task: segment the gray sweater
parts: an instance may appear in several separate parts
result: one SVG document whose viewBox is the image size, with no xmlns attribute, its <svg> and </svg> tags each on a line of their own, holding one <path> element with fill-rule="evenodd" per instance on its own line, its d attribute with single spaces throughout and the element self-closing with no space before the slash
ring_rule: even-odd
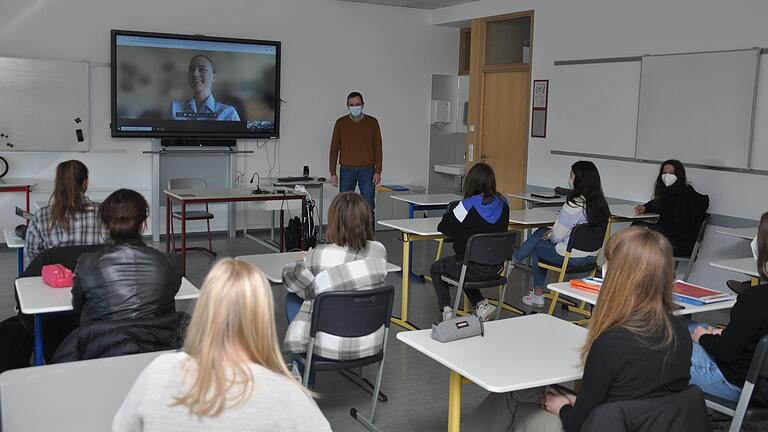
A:
<svg viewBox="0 0 768 432">
<path fill-rule="evenodd" d="M 211 418 L 200 418 L 189 414 L 187 406 L 174 406 L 174 396 L 179 396 L 188 385 L 182 382 L 182 363 L 190 358 L 186 353 L 179 352 L 160 355 L 140 374 L 113 420 L 112 428 L 114 432 L 132 431 L 155 431 L 159 432 L 190 431 L 331 431 L 330 425 L 312 399 L 302 391 L 300 387 L 289 379 L 256 364 L 250 365 L 254 381 L 250 398 L 243 404 L 226 410 L 219 416 Z"/>
</svg>

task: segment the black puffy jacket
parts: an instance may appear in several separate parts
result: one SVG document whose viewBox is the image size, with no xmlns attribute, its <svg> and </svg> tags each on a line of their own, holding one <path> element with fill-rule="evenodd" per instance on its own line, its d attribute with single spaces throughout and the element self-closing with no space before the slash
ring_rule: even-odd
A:
<svg viewBox="0 0 768 432">
<path fill-rule="evenodd" d="M 93 321 L 110 320 L 145 319 L 171 314 L 176 311 L 174 298 L 181 284 L 181 273 L 171 262 L 167 255 L 148 246 L 139 239 L 108 244 L 98 251 L 81 255 L 74 273 L 72 296 L 72 302 L 74 310 L 81 313 L 81 326 Z"/>
<path fill-rule="evenodd" d="M 656 225 L 672 243 L 675 256 L 690 256 L 702 223 L 706 217 L 709 204 L 709 196 L 698 193 L 689 183 L 672 189 L 664 199 L 652 200 L 645 204 L 647 213 L 658 213 L 660 217 Z"/>
</svg>

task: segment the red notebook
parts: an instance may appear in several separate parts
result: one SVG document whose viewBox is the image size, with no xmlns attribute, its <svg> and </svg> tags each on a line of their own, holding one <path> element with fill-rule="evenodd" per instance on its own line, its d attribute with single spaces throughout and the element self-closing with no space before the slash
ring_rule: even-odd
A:
<svg viewBox="0 0 768 432">
<path fill-rule="evenodd" d="M 673 294 L 684 299 L 690 299 L 705 304 L 735 299 L 735 295 L 729 294 L 714 290 L 691 284 L 683 281 L 677 280 L 674 285 Z"/>
</svg>

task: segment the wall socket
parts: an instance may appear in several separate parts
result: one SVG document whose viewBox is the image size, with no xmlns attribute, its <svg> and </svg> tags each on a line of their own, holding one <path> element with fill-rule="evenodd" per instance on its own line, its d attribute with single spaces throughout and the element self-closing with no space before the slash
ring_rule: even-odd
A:
<svg viewBox="0 0 768 432">
<path fill-rule="evenodd" d="M 469 162 L 473 162 L 474 160 L 474 145 L 472 144 L 468 144 L 468 156 Z"/>
</svg>

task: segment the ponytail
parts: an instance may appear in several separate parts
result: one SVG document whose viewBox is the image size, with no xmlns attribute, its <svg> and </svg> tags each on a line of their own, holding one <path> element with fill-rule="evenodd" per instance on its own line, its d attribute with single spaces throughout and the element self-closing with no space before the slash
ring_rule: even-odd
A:
<svg viewBox="0 0 768 432">
<path fill-rule="evenodd" d="M 83 163 L 77 160 L 71 160 L 60 163 L 57 167 L 55 180 L 54 190 L 49 202 L 51 209 L 51 215 L 49 225 L 49 229 L 60 227 L 65 230 L 70 230 L 70 217 L 75 214 L 84 211 L 84 197 L 88 175 L 88 169 Z"/>
</svg>

